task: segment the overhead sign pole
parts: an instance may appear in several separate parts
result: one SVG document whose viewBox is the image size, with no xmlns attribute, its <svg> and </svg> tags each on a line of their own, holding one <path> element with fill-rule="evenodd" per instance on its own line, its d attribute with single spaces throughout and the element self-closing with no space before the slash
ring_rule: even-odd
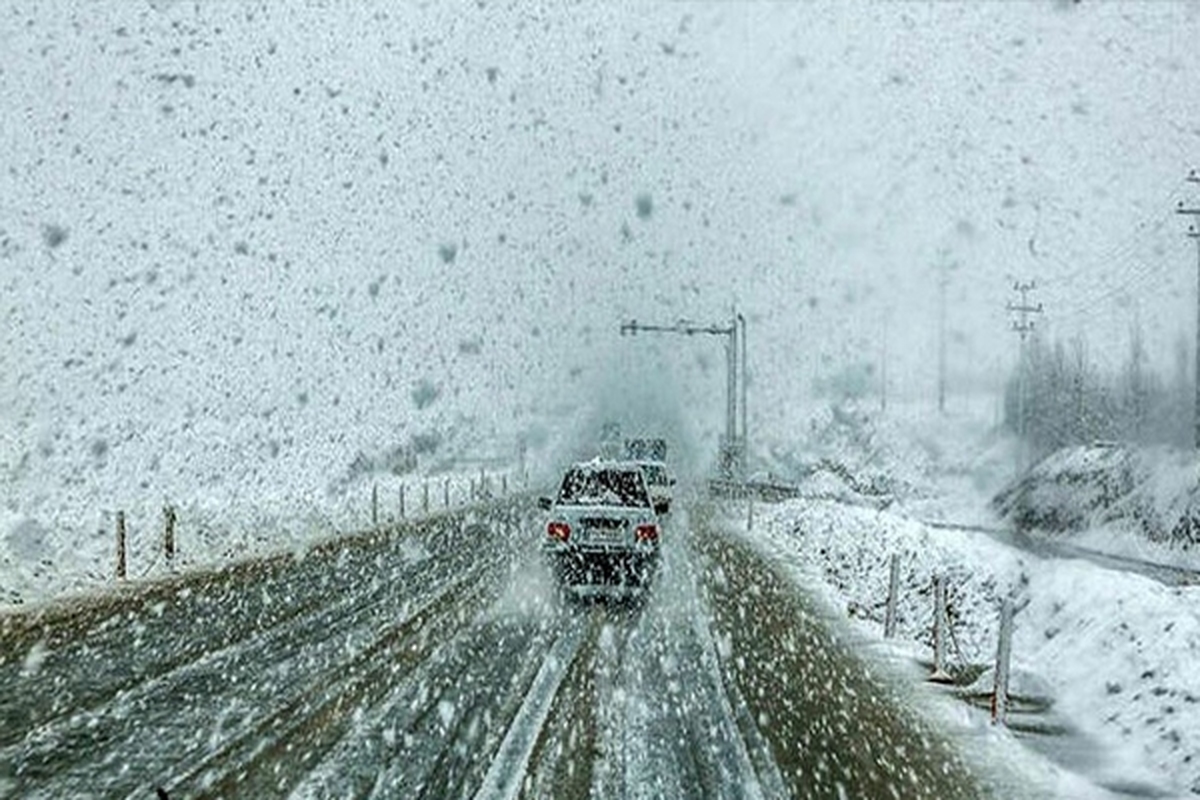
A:
<svg viewBox="0 0 1200 800">
<path fill-rule="evenodd" d="M 1194 386 L 1193 421 L 1194 431 L 1194 446 L 1200 450 L 1200 227 L 1195 223 L 1200 222 L 1200 207 L 1186 207 L 1180 200 L 1175 213 L 1192 216 L 1193 222 L 1186 234 L 1197 242 L 1197 320 L 1195 358 L 1196 368 Z M 1193 168 L 1186 179 L 1188 182 L 1200 184 L 1200 174 Z"/>
<path fill-rule="evenodd" d="M 725 432 L 721 445 L 719 456 L 722 477 L 731 479 L 744 477 L 745 467 L 745 379 L 744 366 L 745 358 L 744 339 L 745 319 L 735 312 L 729 325 L 714 324 L 704 325 L 682 320 L 670 325 L 640 323 L 635 320 L 620 324 L 621 335 L 635 335 L 640 332 L 680 334 L 690 336 L 700 334 L 726 337 L 727 366 Z M 738 385 L 739 343 L 742 348 L 742 435 L 738 434 Z M 739 337 L 739 323 L 743 333 Z"/>
</svg>

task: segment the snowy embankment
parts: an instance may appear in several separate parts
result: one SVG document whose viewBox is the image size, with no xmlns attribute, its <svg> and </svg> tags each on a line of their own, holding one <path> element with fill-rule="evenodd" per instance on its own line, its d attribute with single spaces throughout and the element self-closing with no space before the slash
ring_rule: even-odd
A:
<svg viewBox="0 0 1200 800">
<path fill-rule="evenodd" d="M 1194 452 L 1161 447 L 1132 448 L 1113 444 L 1067 447 L 1046 457 L 996 496 L 992 506 L 1019 525 L 1054 535 L 1069 535 L 1072 543 L 1128 557 L 1200 569 L 1200 465 Z"/>
<path fill-rule="evenodd" d="M 898 608 L 898 636 L 931 648 L 933 605 L 931 588 L 935 574 L 947 575 L 953 641 L 948 649 L 952 663 L 991 666 L 997 641 L 999 602 L 1008 594 L 1018 600 L 1013 650 L 1016 692 L 1022 684 L 1046 687 L 1061 715 L 1105 747 L 1108 766 L 1096 779 L 1126 782 L 1141 764 L 1152 772 L 1143 780 L 1160 784 L 1164 778 L 1178 791 L 1200 790 L 1200 682 L 1193 667 L 1200 655 L 1200 590 L 1172 588 L 1140 576 L 1116 572 L 1081 561 L 1040 560 L 978 534 L 934 528 L 897 515 L 823 501 L 796 500 L 762 513 L 756 520 L 756 534 L 819 580 L 829 600 L 881 637 L 890 555 L 900 556 L 901 580 Z"/>
<path fill-rule="evenodd" d="M 0 508 L 0 548 L 0 609 L 27 606 L 70 594 L 102 590 L 115 584 L 117 510 L 124 513 L 126 525 L 127 577 L 131 580 L 151 580 L 189 569 L 209 567 L 282 552 L 301 551 L 337 535 L 369 528 L 375 518 L 382 524 L 470 504 L 478 498 L 521 489 L 527 477 L 515 469 L 423 474 L 364 476 L 336 493 L 328 491 L 268 496 L 260 492 L 241 496 L 224 491 L 195 496 L 174 504 L 176 557 L 169 561 L 164 554 L 165 506 L 142 498 L 119 509 L 103 509 L 94 514 L 64 513 L 40 520 Z"/>
<path fill-rule="evenodd" d="M 870 637 L 882 639 L 891 556 L 901 561 L 897 635 L 932 661 L 933 581 L 938 573 L 947 577 L 952 639 L 947 649 L 952 665 L 985 670 L 976 685 L 990 688 L 1002 598 L 1013 597 L 1017 608 L 1013 648 L 1014 692 L 1049 696 L 1054 714 L 1096 747 L 1085 762 L 1069 765 L 1100 785 L 1117 788 L 1156 786 L 1177 794 L 1200 793 L 1200 629 L 1200 587 L 1170 587 L 1149 578 L 1078 560 L 1039 557 L 979 532 L 931 525 L 924 521 L 998 524 L 987 508 L 999 471 L 994 458 L 966 457 L 973 446 L 977 454 L 996 438 L 980 429 L 967 438 L 968 425 L 948 424 L 938 443 L 918 448 L 919 425 L 885 424 L 862 415 L 851 431 L 831 436 L 830 428 L 845 425 L 834 418 L 816 435 L 818 458 L 892 476 L 887 498 L 863 496 L 827 469 L 816 469 L 801 484 L 823 500 L 801 499 L 755 509 L 752 535 L 783 562 L 795 566 Z M 1103 535 L 1092 531 L 1081 534 L 1089 542 L 1111 541 L 1119 535 L 1110 527 Z M 1156 554 L 1164 562 L 1178 553 L 1158 544 Z"/>
</svg>

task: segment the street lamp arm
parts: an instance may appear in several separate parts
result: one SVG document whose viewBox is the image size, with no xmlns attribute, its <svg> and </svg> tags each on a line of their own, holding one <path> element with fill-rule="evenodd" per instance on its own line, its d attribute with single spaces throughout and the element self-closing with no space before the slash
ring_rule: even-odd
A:
<svg viewBox="0 0 1200 800">
<path fill-rule="evenodd" d="M 635 320 L 620 325 L 621 334 L 635 334 L 639 332 L 661 332 L 685 334 L 685 335 L 704 334 L 732 336 L 735 330 L 733 326 L 725 327 L 713 325 L 695 325 L 684 323 L 678 323 L 674 325 L 659 325 L 639 323 Z"/>
</svg>

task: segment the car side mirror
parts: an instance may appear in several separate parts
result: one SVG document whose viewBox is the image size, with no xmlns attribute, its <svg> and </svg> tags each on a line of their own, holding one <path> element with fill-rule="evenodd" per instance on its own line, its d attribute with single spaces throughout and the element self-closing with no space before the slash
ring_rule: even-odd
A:
<svg viewBox="0 0 1200 800">
<path fill-rule="evenodd" d="M 549 510 L 552 508 L 553 502 L 552 498 L 544 496 L 538 498 L 537 503 L 538 507 L 543 510 Z"/>
<path fill-rule="evenodd" d="M 662 498 L 664 499 L 656 499 L 653 504 L 655 514 L 662 515 L 669 513 L 671 503 L 669 499 Z"/>
</svg>

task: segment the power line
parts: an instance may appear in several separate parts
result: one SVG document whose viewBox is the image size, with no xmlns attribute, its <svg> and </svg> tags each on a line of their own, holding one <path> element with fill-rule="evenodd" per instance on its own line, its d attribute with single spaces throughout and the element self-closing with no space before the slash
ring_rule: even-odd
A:
<svg viewBox="0 0 1200 800">
<path fill-rule="evenodd" d="M 1071 282 L 1062 279 L 1047 281 L 1053 285 L 1057 283 L 1071 289 L 1063 299 L 1071 305 L 1056 315 L 1059 319 L 1074 320 L 1085 315 L 1093 314 L 1096 306 L 1109 302 L 1123 294 L 1135 293 L 1153 283 L 1161 284 L 1164 276 L 1165 267 L 1162 261 L 1123 252 L 1100 268 L 1091 276 L 1077 282 Z M 1110 274 L 1104 267 L 1111 268 L 1117 260 L 1125 262 L 1125 269 L 1118 274 Z M 1123 250 L 1133 250 L 1137 245 L 1131 245 Z"/>
<path fill-rule="evenodd" d="M 1150 248 L 1145 235 L 1164 232 L 1172 214 L 1168 209 L 1158 216 L 1143 220 L 1134 230 L 1134 236 L 1115 247 L 1099 259 L 1092 259 L 1072 266 L 1051 254 L 1038 254 L 1038 257 L 1065 268 L 1060 274 L 1045 276 L 1045 282 L 1052 287 L 1064 287 L 1069 290 L 1062 298 L 1067 308 L 1060 308 L 1055 315 L 1056 320 L 1069 323 L 1094 315 L 1097 306 L 1110 302 L 1123 294 L 1136 294 L 1152 282 L 1161 283 L 1166 266 L 1161 258 L 1156 258 L 1147 252 Z M 1190 176 L 1174 181 L 1164 200 L 1177 196 L 1184 184 L 1193 182 Z"/>
<path fill-rule="evenodd" d="M 1050 253 L 1038 253 L 1037 257 L 1054 263 L 1066 269 L 1050 281 L 1071 285 L 1087 285 L 1095 279 L 1097 272 L 1096 259 L 1085 264 L 1081 263 L 1070 264 Z M 1138 247 L 1138 242 L 1134 240 L 1125 240 L 1100 259 L 1101 269 L 1116 262 L 1127 260 L 1130 251 Z M 1142 222 L 1134 228 L 1135 236 L 1150 228 L 1157 231 L 1165 228 L 1168 220 L 1171 216 L 1170 212 L 1163 212 L 1158 215 Z M 1189 180 L 1185 178 L 1176 180 L 1164 194 L 1162 202 L 1152 204 L 1159 209 L 1165 207 L 1171 198 L 1177 195 Z"/>
</svg>

